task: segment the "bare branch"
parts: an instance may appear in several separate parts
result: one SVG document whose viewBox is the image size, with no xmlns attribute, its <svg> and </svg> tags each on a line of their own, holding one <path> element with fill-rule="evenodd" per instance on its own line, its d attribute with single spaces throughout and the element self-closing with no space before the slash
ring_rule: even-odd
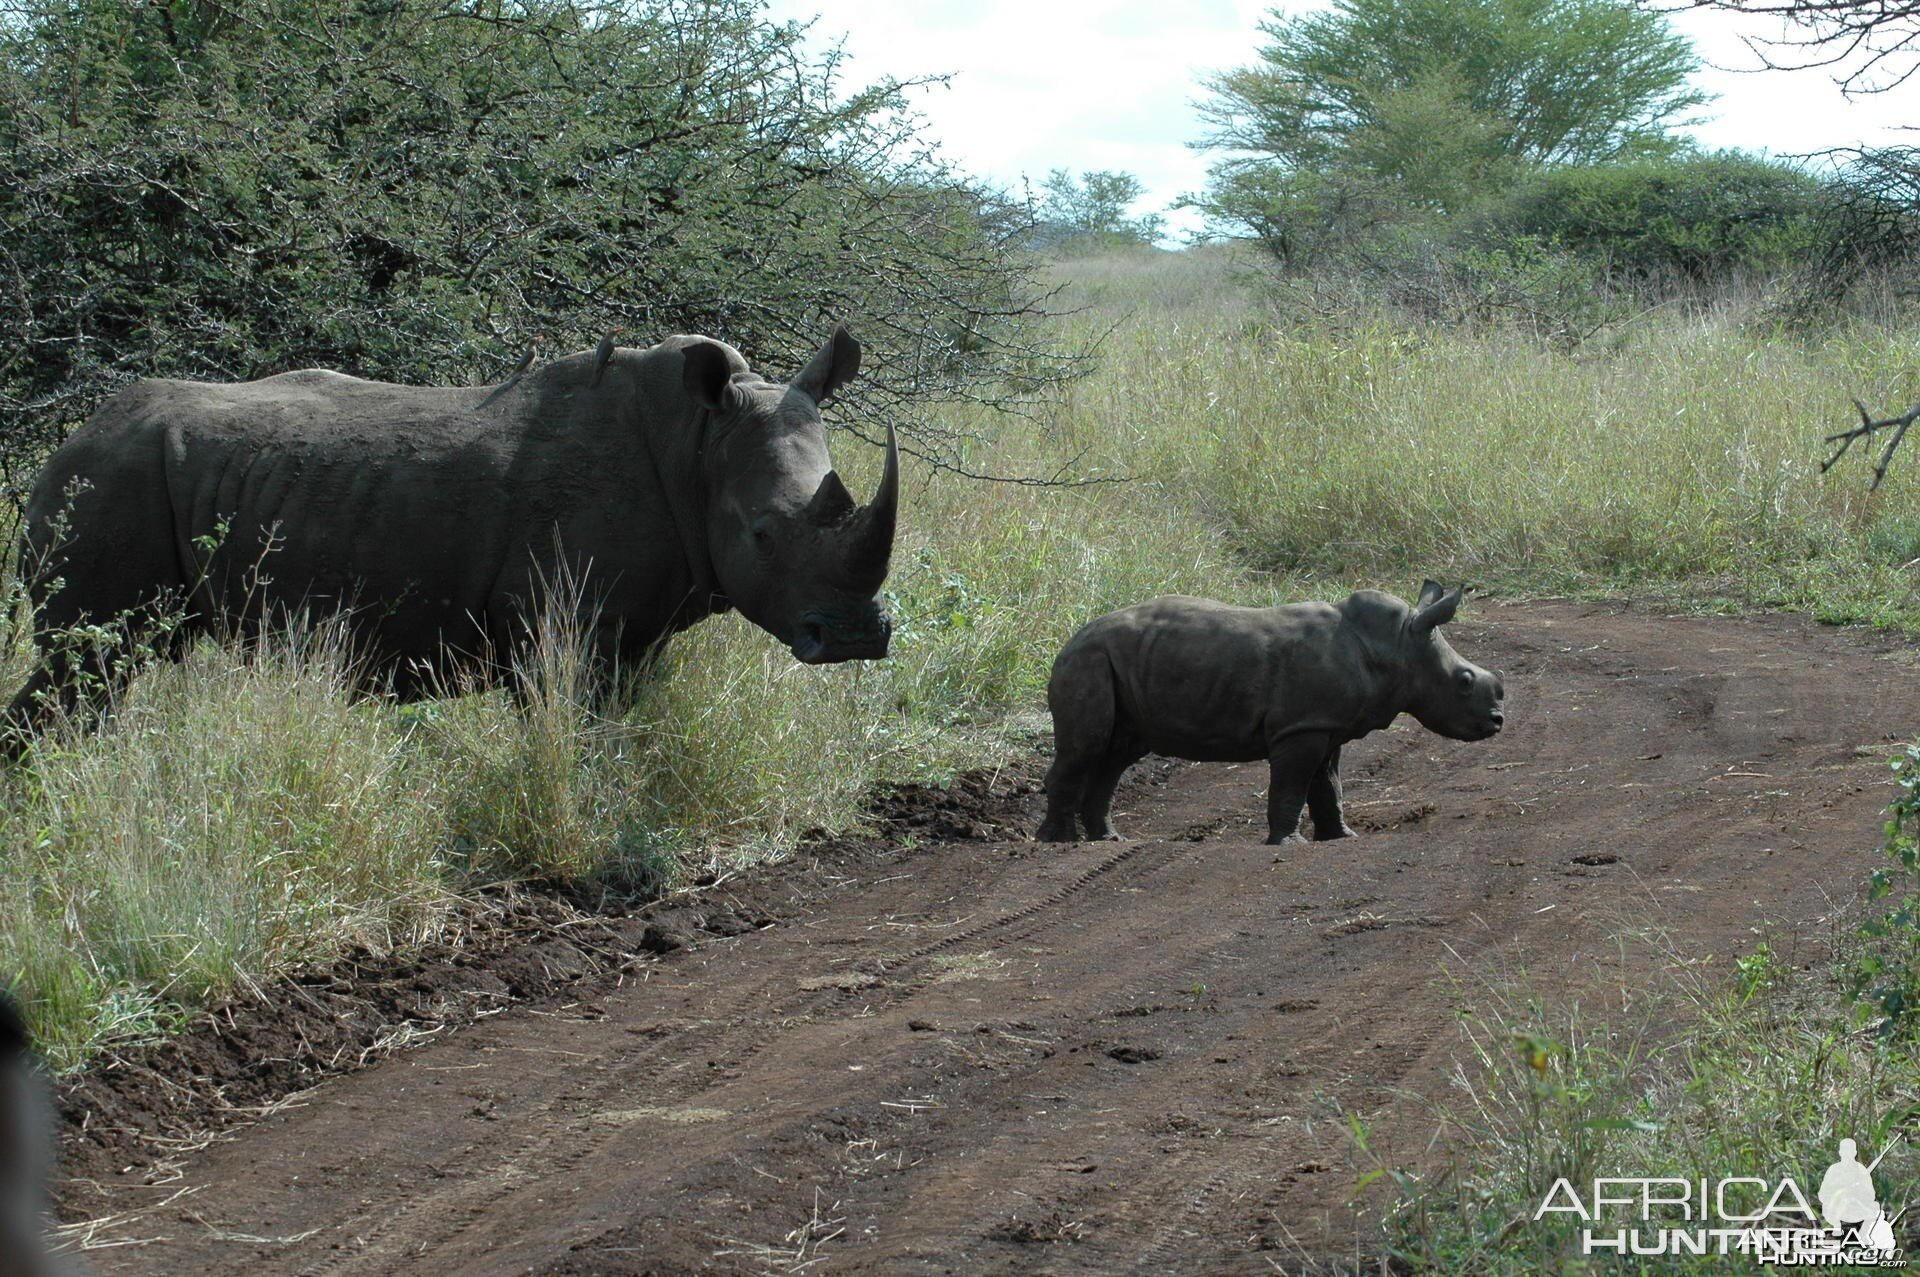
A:
<svg viewBox="0 0 1920 1277">
<path fill-rule="evenodd" d="M 1136 476 L 1130 474 L 1086 475 L 1078 473 L 1089 452 L 1084 449 L 1057 465 L 1048 474 L 1010 475 L 974 470 L 958 458 L 954 448 L 926 449 L 909 447 L 901 450 L 924 463 L 929 469 L 944 471 L 969 480 L 1029 487 L 1054 488 L 1079 488 L 1132 482 Z M 879 447 L 882 441 L 854 428 L 844 427 L 847 434 Z"/>
<path fill-rule="evenodd" d="M 1829 68 L 1847 95 L 1884 93 L 1904 84 L 1920 70 L 1920 0 L 1684 0 L 1681 7 L 1717 9 L 1740 14 L 1777 19 L 1782 24 L 1779 36 L 1744 39 L 1767 69 Z"/>
<path fill-rule="evenodd" d="M 1894 433 L 1884 449 L 1874 470 L 1874 477 L 1870 490 L 1876 490 L 1883 480 L 1892 457 L 1909 429 L 1920 416 L 1920 402 L 1901 415 L 1885 419 L 1874 419 L 1861 401 L 1856 398 L 1853 402 L 1861 418 L 1860 426 L 1825 436 L 1824 443 L 1841 445 L 1833 454 L 1821 463 L 1820 469 L 1823 474 L 1842 457 L 1856 440 L 1870 439 L 1881 429 L 1894 428 Z"/>
</svg>

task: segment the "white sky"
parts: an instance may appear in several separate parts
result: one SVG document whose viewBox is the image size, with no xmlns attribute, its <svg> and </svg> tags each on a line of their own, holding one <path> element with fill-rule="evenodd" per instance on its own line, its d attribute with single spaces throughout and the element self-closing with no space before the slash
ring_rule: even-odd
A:
<svg viewBox="0 0 1920 1277">
<path fill-rule="evenodd" d="M 1023 176 L 1037 182 L 1051 170 L 1125 170 L 1137 176 L 1149 191 L 1133 213 L 1156 211 L 1203 185 L 1208 157 L 1186 146 L 1206 131 L 1194 108 L 1204 76 L 1255 61 L 1263 39 L 1256 26 L 1273 3 L 1250 0 L 768 0 L 771 18 L 815 21 L 810 38 L 820 49 L 845 39 L 848 86 L 878 78 L 952 74 L 950 85 L 924 90 L 917 103 L 945 154 L 962 169 L 1016 191 Z M 1697 84 L 1717 96 L 1692 132 L 1704 145 L 1788 155 L 1836 146 L 1894 141 L 1898 124 L 1920 124 L 1920 75 L 1898 91 L 1847 101 L 1824 70 L 1739 72 L 1758 64 L 1739 37 L 1774 30 L 1724 13 L 1696 10 L 1673 18 L 1709 65 Z M 1169 217 L 1176 229 L 1194 225 L 1188 214 Z M 1299 0 L 1282 0 L 1288 13 L 1307 7 Z"/>
</svg>

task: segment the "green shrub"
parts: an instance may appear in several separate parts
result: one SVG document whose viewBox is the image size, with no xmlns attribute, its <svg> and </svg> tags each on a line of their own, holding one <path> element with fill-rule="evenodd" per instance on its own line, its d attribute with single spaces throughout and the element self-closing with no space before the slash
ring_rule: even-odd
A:
<svg viewBox="0 0 1920 1277">
<path fill-rule="evenodd" d="M 1732 151 L 1611 164 L 1541 169 L 1524 183 L 1499 220 L 1508 229 L 1598 259 L 1629 280 L 1642 284 L 1703 283 L 1748 273 L 1771 274 L 1794 267 L 1815 248 L 1815 221 L 1821 201 L 1821 185 L 1807 174 L 1778 163 Z"/>
<path fill-rule="evenodd" d="M 1027 262 L 1001 248 L 1028 220 L 1021 206 L 985 195 L 928 151 L 899 82 L 843 85 L 836 60 L 811 57 L 799 25 L 768 20 L 754 0 L 528 0 L 451 5 L 434 0 L 318 5 L 301 0 L 126 4 L 111 0 L 17 0 L 0 23 L 0 235 L 9 354 L 0 374 L 0 496 L 20 501 L 45 448 L 135 375 L 235 380 L 313 366 L 410 383 L 471 384 L 503 375 L 530 345 L 549 354 L 592 346 L 609 332 L 634 345 L 696 331 L 733 341 L 773 375 L 787 375 L 820 343 L 828 317 L 846 317 L 870 346 L 863 377 L 848 389 L 841 411 L 890 412 L 917 434 L 927 401 L 961 393 L 1005 398 L 1007 373 L 1042 384 L 1066 371 L 1032 301 Z"/>
</svg>

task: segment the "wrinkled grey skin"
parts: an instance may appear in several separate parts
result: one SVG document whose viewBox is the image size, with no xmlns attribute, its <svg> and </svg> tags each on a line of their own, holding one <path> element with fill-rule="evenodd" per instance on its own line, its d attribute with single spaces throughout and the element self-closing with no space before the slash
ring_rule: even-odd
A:
<svg viewBox="0 0 1920 1277">
<path fill-rule="evenodd" d="M 1182 595 L 1160 598 L 1103 615 L 1082 628 L 1056 657 L 1048 689 L 1058 755 L 1047 776 L 1048 811 L 1037 837 L 1043 841 L 1075 841 L 1077 815 L 1090 839 L 1118 839 L 1109 814 L 1116 785 L 1125 769 L 1150 751 L 1198 761 L 1270 761 L 1269 844 L 1296 841 L 1302 807 L 1310 808 L 1317 840 L 1352 836 L 1343 819 L 1339 759 L 1342 745 L 1390 724 L 1403 711 L 1444 737 L 1480 740 L 1498 733 L 1504 721 L 1502 679 L 1459 657 L 1435 628 L 1454 617 L 1463 595 L 1428 580 L 1413 607 L 1381 591 L 1358 591 L 1339 604 L 1307 603 L 1255 610 Z"/>
<path fill-rule="evenodd" d="M 597 615 L 599 653 L 633 662 L 674 632 L 732 606 L 810 663 L 884 657 L 891 627 L 880 592 L 889 562 L 898 496 L 898 455 L 890 428 L 886 472 L 873 505 L 859 509 L 831 465 L 818 407 L 858 372 L 861 346 L 841 327 L 789 385 L 763 381 L 729 345 L 682 335 L 647 349 L 612 348 L 571 355 L 493 389 L 399 387 L 322 371 L 300 371 L 233 386 L 147 379 L 115 395 L 50 458 L 32 493 L 21 559 L 38 584 L 41 635 L 130 615 L 136 628 L 163 598 L 189 613 L 183 640 L 211 625 L 246 631 L 278 613 L 352 608 L 354 633 L 377 676 L 404 697 L 429 693 L 449 673 L 499 674 L 527 634 L 532 613 L 550 582 L 580 583 Z M 13 702 L 12 724 L 32 728 L 51 685 L 70 706 L 73 683 L 57 652 Z"/>
<path fill-rule="evenodd" d="M 31 1055 L 26 1031 L 12 1002 L 0 992 L 0 1273 L 13 1277 L 49 1277 L 74 1271 L 50 1258 L 45 1251 L 42 1220 L 51 1133 L 50 1118 L 41 1083 Z"/>
</svg>

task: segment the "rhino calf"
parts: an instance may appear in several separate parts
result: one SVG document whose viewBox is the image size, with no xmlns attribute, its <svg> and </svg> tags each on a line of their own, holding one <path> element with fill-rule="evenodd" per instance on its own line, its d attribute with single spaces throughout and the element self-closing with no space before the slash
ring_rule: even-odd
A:
<svg viewBox="0 0 1920 1277">
<path fill-rule="evenodd" d="M 1428 579 L 1413 606 L 1380 591 L 1360 590 L 1339 604 L 1305 603 L 1259 609 L 1182 596 L 1163 597 L 1101 616 L 1077 631 L 1055 659 L 1048 688 L 1057 754 L 1046 780 L 1047 814 L 1037 836 L 1042 841 L 1075 841 L 1077 816 L 1090 839 L 1119 839 L 1109 815 L 1115 788 L 1125 769 L 1151 751 L 1196 761 L 1270 761 L 1269 844 L 1298 841 L 1302 807 L 1310 810 L 1317 840 L 1352 836 L 1343 819 L 1339 761 L 1342 745 L 1390 724 L 1403 711 L 1440 735 L 1468 741 L 1489 738 L 1502 728 L 1504 688 L 1501 678 L 1459 657 L 1437 630 L 1455 614 L 1463 596 Z"/>
</svg>

